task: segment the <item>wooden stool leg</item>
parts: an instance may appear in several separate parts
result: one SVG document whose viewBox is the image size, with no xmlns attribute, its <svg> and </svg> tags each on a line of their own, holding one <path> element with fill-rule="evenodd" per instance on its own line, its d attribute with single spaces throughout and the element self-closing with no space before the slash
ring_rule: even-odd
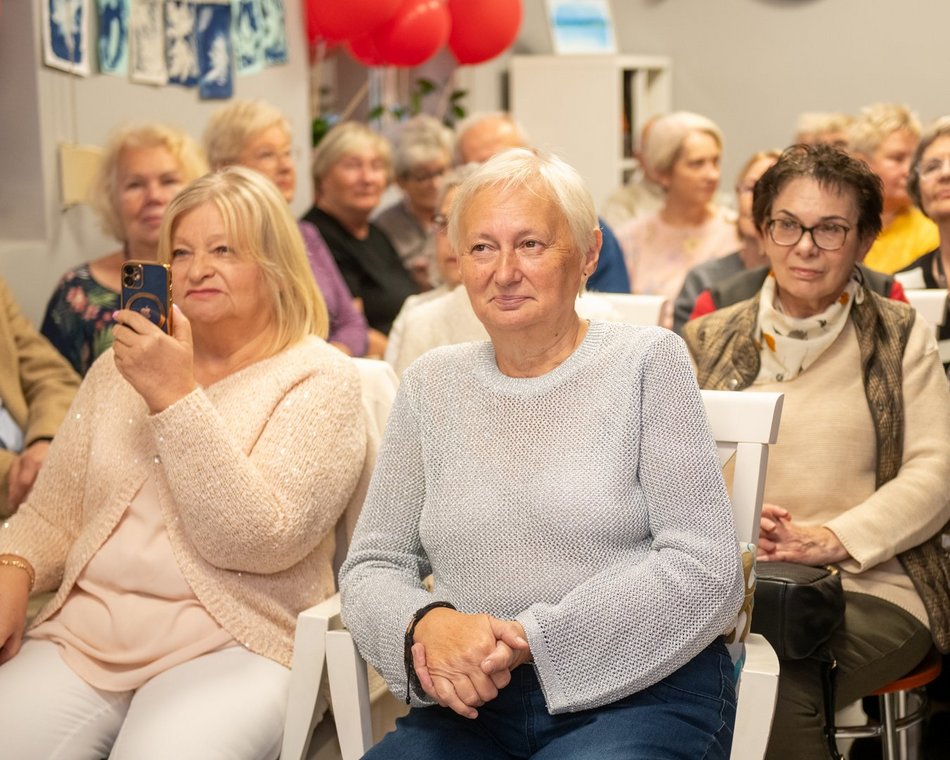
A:
<svg viewBox="0 0 950 760">
<path fill-rule="evenodd" d="M 879 696 L 881 712 L 882 736 L 882 747 L 884 760 L 901 760 L 900 743 L 896 727 L 897 713 L 898 708 L 894 692 Z"/>
</svg>

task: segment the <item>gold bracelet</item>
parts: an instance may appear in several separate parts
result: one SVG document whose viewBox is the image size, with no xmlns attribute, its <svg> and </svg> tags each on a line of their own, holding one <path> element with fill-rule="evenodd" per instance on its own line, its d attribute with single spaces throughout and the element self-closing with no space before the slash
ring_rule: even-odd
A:
<svg viewBox="0 0 950 760">
<path fill-rule="evenodd" d="M 27 573 L 29 577 L 29 591 L 32 592 L 35 584 L 35 573 L 30 563 L 24 559 L 11 555 L 0 557 L 0 566 L 6 566 L 19 568 Z"/>
</svg>

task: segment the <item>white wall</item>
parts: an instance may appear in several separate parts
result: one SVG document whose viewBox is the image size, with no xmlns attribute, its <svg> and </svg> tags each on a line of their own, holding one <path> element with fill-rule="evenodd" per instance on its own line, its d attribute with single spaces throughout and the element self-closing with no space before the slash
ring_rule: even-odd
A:
<svg viewBox="0 0 950 760">
<path fill-rule="evenodd" d="M 758 149 L 784 145 L 791 139 L 797 114 L 807 110 L 855 110 L 879 99 L 907 102 L 927 121 L 950 110 L 943 80 L 948 69 L 950 5 L 942 0 L 905 0 L 901 3 L 866 0 L 612 0 L 620 52 L 670 55 L 674 65 L 673 107 L 701 112 L 719 122 L 725 134 L 724 185 L 729 187 L 745 156 Z M 200 102 L 194 91 L 149 87 L 100 76 L 79 80 L 43 67 L 40 59 L 39 2 L 5 2 L 0 20 L 0 164 L 4 167 L 0 193 L 0 273 L 10 281 L 28 314 L 38 319 L 54 282 L 69 265 L 107 252 L 111 243 L 96 232 L 86 208 L 60 210 L 55 147 L 61 139 L 100 145 L 113 125 L 128 118 L 173 120 L 197 137 L 216 102 Z M 289 114 L 301 155 L 298 170 L 305 179 L 309 149 L 308 76 L 300 0 L 286 0 L 291 64 L 237 80 L 237 97 L 265 97 Z M 504 56 L 483 66 L 460 68 L 459 85 L 473 88 L 465 103 L 471 111 L 502 107 Z M 518 52 L 551 53 L 543 0 L 524 0 L 524 24 L 515 48 Z M 310 186 L 302 180 L 294 210 L 299 213 L 309 205 Z M 556 83 L 551 83 L 551 97 L 557 97 Z"/>
<path fill-rule="evenodd" d="M 730 188 L 744 159 L 755 150 L 784 146 L 792 139 L 797 116 L 803 111 L 854 111 L 877 100 L 908 103 L 926 122 L 950 111 L 945 79 L 950 66 L 950 48 L 946 36 L 950 25 L 950 4 L 942 0 L 905 0 L 899 3 L 874 0 L 611 0 L 620 52 L 669 55 L 673 60 L 673 108 L 701 112 L 720 124 L 726 137 L 723 183 Z M 525 19 L 518 47 L 530 52 L 551 53 L 543 0 L 524 0 Z"/>
<path fill-rule="evenodd" d="M 195 89 L 138 85 L 123 79 L 94 74 L 87 78 L 76 77 L 42 66 L 40 2 L 4 2 L 0 22 L 0 146 L 0 163 L 4 168 L 0 192 L 0 273 L 8 280 L 26 314 L 38 322 L 55 283 L 68 267 L 115 250 L 116 243 L 100 234 L 95 220 L 86 206 L 61 209 L 56 146 L 63 141 L 102 146 L 109 132 L 120 122 L 156 120 L 177 125 L 199 140 L 208 116 L 222 101 L 200 101 Z M 302 0 L 285 0 L 290 63 L 236 80 L 235 98 L 265 98 L 282 110 L 293 124 L 300 180 L 293 212 L 300 214 L 311 205 L 311 188 L 307 179 L 310 153 L 309 70 L 302 21 Z"/>
</svg>

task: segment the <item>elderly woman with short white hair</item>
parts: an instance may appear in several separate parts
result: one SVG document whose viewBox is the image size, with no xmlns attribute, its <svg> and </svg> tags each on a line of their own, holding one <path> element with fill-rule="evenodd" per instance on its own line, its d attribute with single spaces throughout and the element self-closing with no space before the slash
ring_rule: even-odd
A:
<svg viewBox="0 0 950 760">
<path fill-rule="evenodd" d="M 435 118 L 420 114 L 403 125 L 394 144 L 393 165 L 395 180 L 403 193 L 403 197 L 376 215 L 373 220 L 387 235 L 399 254 L 404 266 L 412 275 L 420 289 L 428 290 L 441 282 L 431 254 L 433 220 L 437 213 L 440 188 L 446 171 L 450 168 L 453 145 L 452 132 Z"/>
<path fill-rule="evenodd" d="M 237 100 L 217 110 L 211 117 L 204 133 L 205 150 L 212 168 L 218 170 L 230 165 L 243 165 L 260 172 L 276 185 L 287 202 L 292 204 L 296 191 L 296 170 L 294 162 L 293 137 L 290 123 L 278 109 L 263 100 Z M 350 355 L 363 356 L 367 349 L 367 326 L 365 318 L 353 305 L 352 297 L 326 244 L 316 227 L 302 219 L 298 224 L 306 249 L 312 272 L 326 304 L 330 322 L 328 340 L 331 344 Z"/>
<path fill-rule="evenodd" d="M 668 328 L 673 326 L 673 302 L 689 270 L 700 263 L 732 253 L 741 247 L 736 230 L 734 214 L 716 205 L 715 198 L 719 185 L 723 138 L 719 127 L 706 117 L 690 112 L 676 112 L 656 120 L 651 129 L 643 155 L 664 190 L 664 205 L 657 211 L 639 216 L 617 230 L 634 293 L 664 295 L 668 300 L 661 315 L 661 324 Z"/>
<path fill-rule="evenodd" d="M 742 581 L 731 510 L 687 353 L 679 338 L 663 329 L 582 320 L 575 310 L 576 295 L 597 264 L 601 235 L 592 199 L 580 176 L 561 160 L 516 148 L 494 156 L 461 185 L 450 213 L 449 237 L 460 258 L 462 283 L 491 340 L 438 348 L 421 357 L 404 373 L 373 478 L 341 575 L 343 616 L 361 652 L 414 707 L 366 758 L 586 758 L 664 756 L 729 758 L 735 714 L 734 670 L 721 638 L 741 601 Z M 432 590 L 422 580 L 432 572 Z"/>
</svg>

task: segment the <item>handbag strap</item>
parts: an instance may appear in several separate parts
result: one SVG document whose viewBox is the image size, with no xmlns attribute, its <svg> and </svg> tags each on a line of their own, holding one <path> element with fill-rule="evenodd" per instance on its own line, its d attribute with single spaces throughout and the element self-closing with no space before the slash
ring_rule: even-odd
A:
<svg viewBox="0 0 950 760">
<path fill-rule="evenodd" d="M 837 747 L 835 714 L 836 694 L 837 663 L 831 650 L 823 646 L 813 657 L 819 661 L 822 689 L 825 737 L 832 760 L 844 760 Z"/>
</svg>

